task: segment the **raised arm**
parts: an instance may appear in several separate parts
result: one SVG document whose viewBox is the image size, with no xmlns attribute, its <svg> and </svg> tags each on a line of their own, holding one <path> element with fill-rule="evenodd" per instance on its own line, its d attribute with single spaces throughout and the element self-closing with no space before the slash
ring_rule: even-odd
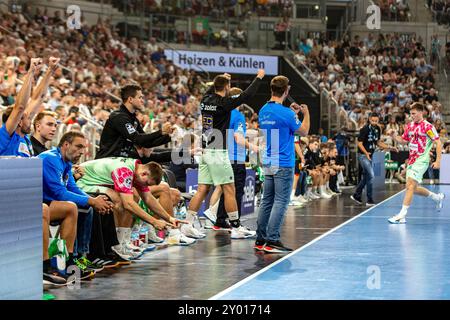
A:
<svg viewBox="0 0 450 320">
<path fill-rule="evenodd" d="M 245 89 L 241 94 L 236 97 L 224 97 L 223 100 L 223 106 L 225 109 L 230 111 L 241 105 L 241 104 L 245 103 L 251 98 L 255 95 L 261 83 L 261 81 L 265 75 L 265 71 L 263 69 L 259 69 L 256 77 L 250 85 L 250 86 Z"/>
<path fill-rule="evenodd" d="M 11 113 L 5 125 L 7 130 L 10 135 L 12 135 L 16 129 L 26 109 L 26 106 L 30 96 L 33 79 L 34 75 L 39 71 L 42 65 L 42 59 L 38 58 L 32 58 L 30 63 L 30 67 L 28 72 L 24 78 L 22 87 L 17 96 L 15 104 Z"/>
<path fill-rule="evenodd" d="M 34 116 L 34 115 L 38 113 L 41 106 L 44 98 L 49 86 L 52 75 L 54 75 L 55 71 L 57 70 L 60 59 L 54 57 L 50 57 L 49 64 L 48 68 L 43 77 L 39 83 L 33 91 L 31 98 L 27 106 L 26 112 L 31 120 Z"/>
<path fill-rule="evenodd" d="M 291 103 L 291 108 L 296 114 L 300 111 L 303 115 L 303 120 L 301 126 L 297 129 L 296 133 L 303 137 L 308 135 L 309 134 L 310 126 L 310 116 L 308 106 L 304 104 L 299 105 L 295 103 L 293 103 L 292 105 Z"/>
</svg>

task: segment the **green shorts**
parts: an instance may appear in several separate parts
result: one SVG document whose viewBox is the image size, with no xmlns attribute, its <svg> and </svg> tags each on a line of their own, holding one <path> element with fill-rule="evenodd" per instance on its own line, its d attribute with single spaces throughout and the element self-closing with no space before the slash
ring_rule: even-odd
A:
<svg viewBox="0 0 450 320">
<path fill-rule="evenodd" d="M 199 163 L 199 167 L 198 184 L 212 185 L 216 186 L 225 184 L 234 183 L 234 176 L 232 167 L 229 158 L 228 151 L 225 149 L 207 149 L 203 151 L 203 154 Z"/>
<path fill-rule="evenodd" d="M 406 178 L 410 178 L 418 182 L 419 184 L 422 183 L 423 176 L 428 169 L 429 165 L 429 161 L 417 161 L 412 164 L 407 166 Z"/>
<path fill-rule="evenodd" d="M 106 194 L 108 190 L 112 190 L 113 189 L 104 186 L 92 185 L 86 185 L 83 181 L 82 179 L 81 179 L 76 182 L 76 183 L 78 187 L 82 190 L 87 193 L 102 193 Z"/>
</svg>

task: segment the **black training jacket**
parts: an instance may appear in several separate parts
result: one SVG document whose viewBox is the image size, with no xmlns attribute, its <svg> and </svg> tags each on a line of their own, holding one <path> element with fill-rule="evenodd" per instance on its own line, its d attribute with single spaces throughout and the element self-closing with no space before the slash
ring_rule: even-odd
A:
<svg viewBox="0 0 450 320">
<path fill-rule="evenodd" d="M 159 131 L 149 134 L 145 134 L 136 116 L 132 113 L 123 105 L 121 105 L 120 109 L 111 113 L 109 118 L 106 122 L 101 135 L 100 144 L 100 148 L 96 155 L 96 159 L 111 157 L 123 157 L 140 159 L 134 145 L 149 148 L 160 146 L 168 143 L 172 140 L 169 135 L 163 135 L 161 131 Z"/>
</svg>

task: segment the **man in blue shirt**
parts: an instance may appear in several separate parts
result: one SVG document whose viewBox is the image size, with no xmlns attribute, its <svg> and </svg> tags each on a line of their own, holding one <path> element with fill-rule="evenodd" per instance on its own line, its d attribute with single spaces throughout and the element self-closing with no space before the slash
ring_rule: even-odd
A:
<svg viewBox="0 0 450 320">
<path fill-rule="evenodd" d="M 17 96 L 14 106 L 7 108 L 2 117 L 3 125 L 0 129 L 0 156 L 14 156 L 18 153 L 21 137 L 16 132 L 22 121 L 27 106 L 31 91 L 34 76 L 39 73 L 43 61 L 39 58 L 32 58 L 30 64 L 30 68 L 23 80 L 23 84 Z"/>
<path fill-rule="evenodd" d="M 13 115 L 14 109 L 12 108 L 8 108 L 3 115 L 3 123 L 5 123 L 5 129 L 1 128 L 0 138 L 5 149 L 0 148 L 0 155 L 4 155 L 26 157 L 30 157 L 34 156 L 32 144 L 28 135 L 31 133 L 31 123 L 33 118 L 40 109 L 41 109 L 42 101 L 46 93 L 52 76 L 58 68 L 59 58 L 49 57 L 49 66 L 42 79 L 34 90 L 30 100 L 28 101 L 30 86 L 28 89 L 28 82 L 27 84 L 24 101 L 26 100 L 26 108 L 18 122 L 16 115 L 9 121 L 10 115 Z M 40 60 L 38 60 L 35 68 L 34 69 L 33 75 L 38 74 L 41 66 Z M 6 134 L 6 130 L 9 135 L 9 140 Z M 13 122 L 15 125 L 15 130 L 9 130 L 14 128 Z M 29 81 L 28 77 L 25 81 Z"/>
<path fill-rule="evenodd" d="M 62 239 L 66 240 L 67 249 L 69 254 L 69 259 L 67 262 L 67 267 L 74 264 L 79 265 L 73 255 L 74 251 L 74 243 L 77 236 L 77 222 L 79 228 L 84 229 L 93 223 L 86 220 L 92 221 L 92 214 L 87 214 L 83 215 L 83 222 L 78 215 L 78 207 L 86 208 L 91 206 L 99 212 L 104 213 L 110 212 L 112 207 L 112 203 L 108 201 L 106 196 L 91 197 L 77 187 L 72 172 L 72 163 L 77 163 L 83 154 L 86 147 L 86 139 L 82 133 L 71 131 L 64 134 L 59 143 L 58 147 L 40 154 L 43 164 L 43 195 L 44 203 L 49 205 L 50 221 L 62 221 L 60 234 Z M 80 234 L 84 237 L 84 241 L 89 245 L 90 237 L 90 230 L 78 230 Z M 91 272 L 85 272 L 82 271 L 81 278 L 89 276 Z"/>
<path fill-rule="evenodd" d="M 255 250 L 271 253 L 283 253 L 293 251 L 284 246 L 280 240 L 280 231 L 289 202 L 293 180 L 295 160 L 294 145 L 294 133 L 304 137 L 308 134 L 310 125 L 310 117 L 307 105 L 291 104 L 290 108 L 283 106 L 283 102 L 289 94 L 289 79 L 283 76 L 275 76 L 270 83 L 272 96 L 270 101 L 263 106 L 259 113 L 259 120 L 260 128 L 263 134 L 263 144 L 267 147 L 263 159 L 263 163 L 265 174 L 264 192 L 258 216 L 257 239 L 254 246 Z M 297 114 L 300 111 L 303 115 L 303 122 L 299 121 Z"/>
</svg>

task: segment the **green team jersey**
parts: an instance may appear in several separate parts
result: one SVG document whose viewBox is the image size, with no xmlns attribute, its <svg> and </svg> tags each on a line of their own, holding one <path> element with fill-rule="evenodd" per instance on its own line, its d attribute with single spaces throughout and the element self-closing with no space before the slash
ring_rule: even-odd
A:
<svg viewBox="0 0 450 320">
<path fill-rule="evenodd" d="M 142 163 L 138 160 L 129 158 L 113 157 L 115 158 L 106 158 L 88 161 L 80 165 L 84 168 L 85 172 L 84 176 L 78 181 L 80 185 L 87 186 L 102 186 L 111 188 L 120 193 L 124 193 L 133 194 L 133 187 L 134 187 L 143 192 L 149 192 L 149 186 L 139 186 L 134 180 L 134 173 L 136 169 L 136 165 Z"/>
</svg>

